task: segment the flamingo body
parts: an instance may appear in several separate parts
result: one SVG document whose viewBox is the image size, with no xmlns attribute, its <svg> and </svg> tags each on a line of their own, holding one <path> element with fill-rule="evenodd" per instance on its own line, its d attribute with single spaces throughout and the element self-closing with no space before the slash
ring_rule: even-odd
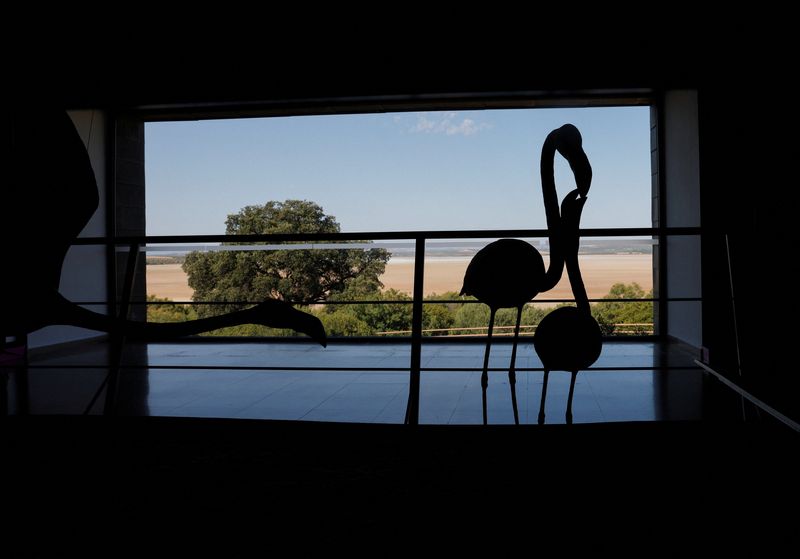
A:
<svg viewBox="0 0 800 559">
<path fill-rule="evenodd" d="M 475 255 L 466 270 L 461 294 L 473 296 L 495 310 L 502 308 L 517 308 L 534 298 L 539 292 L 545 273 L 544 261 L 538 250 L 528 243 L 517 239 L 501 239 L 486 246 Z"/>
<path fill-rule="evenodd" d="M 570 306 L 557 308 L 543 318 L 537 328 L 534 338 L 534 347 L 543 364 L 544 370 L 560 370 L 572 372 L 588 368 L 599 358 L 602 347 L 602 335 L 598 324 L 591 314 L 586 313 L 575 307 Z"/>
</svg>

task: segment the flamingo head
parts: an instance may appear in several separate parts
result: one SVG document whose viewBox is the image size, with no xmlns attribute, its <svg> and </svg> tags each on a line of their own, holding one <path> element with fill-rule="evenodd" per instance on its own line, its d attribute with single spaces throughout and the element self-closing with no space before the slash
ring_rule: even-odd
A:
<svg viewBox="0 0 800 559">
<path fill-rule="evenodd" d="M 592 169 L 587 156 L 582 147 L 582 138 L 578 128 L 571 124 L 565 124 L 556 130 L 554 136 L 556 149 L 568 162 L 573 172 L 575 178 L 577 189 L 582 197 L 586 197 L 591 184 L 592 176 Z"/>
</svg>

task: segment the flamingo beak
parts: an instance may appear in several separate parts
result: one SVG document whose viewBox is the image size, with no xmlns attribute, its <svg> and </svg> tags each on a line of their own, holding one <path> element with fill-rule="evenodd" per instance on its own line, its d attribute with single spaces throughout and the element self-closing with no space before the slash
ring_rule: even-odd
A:
<svg viewBox="0 0 800 559">
<path fill-rule="evenodd" d="M 325 329 L 321 321 L 316 317 L 310 314 L 306 314 L 298 330 L 299 331 L 307 335 L 323 347 L 327 347 L 327 337 Z"/>
<path fill-rule="evenodd" d="M 323 347 L 327 347 L 327 336 L 324 327 L 320 321 L 317 325 L 316 323 L 311 330 L 311 332 L 306 332 L 309 336 Z"/>
</svg>

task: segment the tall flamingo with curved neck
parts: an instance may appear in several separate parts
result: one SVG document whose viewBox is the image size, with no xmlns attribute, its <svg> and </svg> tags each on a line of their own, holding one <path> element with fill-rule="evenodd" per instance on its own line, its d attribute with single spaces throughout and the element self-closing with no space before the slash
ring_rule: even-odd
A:
<svg viewBox="0 0 800 559">
<path fill-rule="evenodd" d="M 68 300 L 59 293 L 62 264 L 68 250 L 98 208 L 99 200 L 97 185 L 86 148 L 67 113 L 35 107 L 30 111 L 12 110 L 0 120 L 4 149 L 11 153 L 10 164 L 4 169 L 0 229 L 0 240 L 3 244 L 5 261 L 14 263 L 14 271 L 5 270 L 0 275 L 0 348 L 8 337 L 20 336 L 53 324 L 71 325 L 147 339 L 165 339 L 203 332 L 223 327 L 250 323 L 279 328 L 288 328 L 307 334 L 322 345 L 326 343 L 325 329 L 317 318 L 276 300 L 268 300 L 249 309 L 209 318 L 178 323 L 150 323 L 119 319 L 90 311 Z"/>
<path fill-rule="evenodd" d="M 566 196 L 561 207 L 561 236 L 563 255 L 576 306 L 561 307 L 554 310 L 543 318 L 534 333 L 534 347 L 543 364 L 544 375 L 538 423 L 544 423 L 545 417 L 544 409 L 550 370 L 563 370 L 571 372 L 571 379 L 566 412 L 566 423 L 572 423 L 572 405 L 575 383 L 578 372 L 591 366 L 599 357 L 602 347 L 602 336 L 598 323 L 591 315 L 589 302 L 578 261 L 580 219 L 583 207 L 586 201 L 592 174 L 587 158 L 586 169 L 576 175 L 577 188 Z"/>
<path fill-rule="evenodd" d="M 474 256 L 466 271 L 461 294 L 473 296 L 490 307 L 490 318 L 481 379 L 483 423 L 488 423 L 487 406 L 488 367 L 495 316 L 499 308 L 517 308 L 517 314 L 509 373 L 509 379 L 515 423 L 519 424 L 519 419 L 515 385 L 516 381 L 515 366 L 521 316 L 524 305 L 540 293 L 552 289 L 561 278 L 564 266 L 561 232 L 562 226 L 554 175 L 554 162 L 556 152 L 560 153 L 568 162 L 574 174 L 579 192 L 584 184 L 586 192 L 591 178 L 591 168 L 582 147 L 581 137 L 576 127 L 569 123 L 549 133 L 542 147 L 540 169 L 550 248 L 550 262 L 546 272 L 542 257 L 538 251 L 528 243 L 517 239 L 501 239 L 487 245 Z"/>
</svg>

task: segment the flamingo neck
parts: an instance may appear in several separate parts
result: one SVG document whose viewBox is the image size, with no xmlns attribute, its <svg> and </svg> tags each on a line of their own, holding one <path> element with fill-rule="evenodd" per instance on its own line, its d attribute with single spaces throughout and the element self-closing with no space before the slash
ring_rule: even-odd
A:
<svg viewBox="0 0 800 559">
<path fill-rule="evenodd" d="M 556 149 L 554 135 L 558 131 L 553 131 L 547 137 L 542 148 L 540 167 L 543 197 L 548 230 L 550 253 L 549 265 L 540 292 L 554 288 L 561 278 L 564 266 L 564 258 L 561 246 L 561 220 L 554 175 L 554 164 Z"/>
<path fill-rule="evenodd" d="M 566 256 L 566 266 L 569 279 L 574 298 L 576 302 L 579 311 L 590 314 L 590 306 L 588 297 L 580 270 L 577 249 L 574 254 L 570 254 Z"/>
<path fill-rule="evenodd" d="M 160 323 L 136 321 L 103 315 L 83 308 L 70 302 L 58 293 L 57 298 L 56 313 L 52 322 L 58 324 L 67 324 L 86 327 L 99 331 L 123 333 L 133 338 L 150 340 L 169 339 L 197 334 L 225 327 L 251 323 L 252 315 L 251 309 L 247 309 L 233 312 L 222 315 L 183 322 Z"/>
</svg>

